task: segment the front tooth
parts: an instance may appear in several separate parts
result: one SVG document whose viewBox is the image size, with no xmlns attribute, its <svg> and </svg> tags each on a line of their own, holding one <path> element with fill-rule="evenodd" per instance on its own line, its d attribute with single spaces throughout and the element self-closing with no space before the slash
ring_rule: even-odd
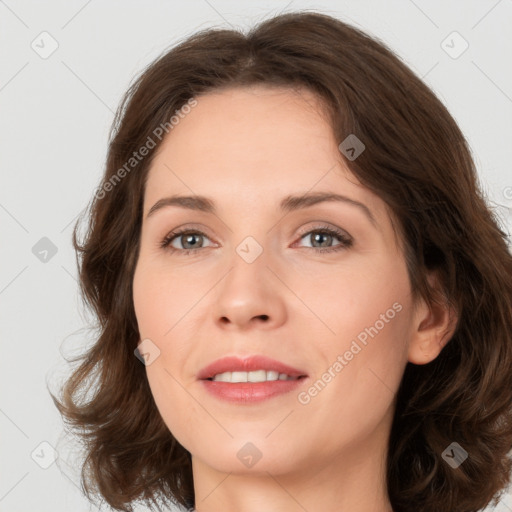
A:
<svg viewBox="0 0 512 512">
<path fill-rule="evenodd" d="M 279 376 L 279 372 L 275 371 L 267 371 L 266 374 L 266 380 L 269 381 L 273 381 L 278 380 Z"/>
<path fill-rule="evenodd" d="M 236 383 L 243 382 L 247 382 L 248 378 L 248 376 L 247 372 L 239 371 L 234 371 L 236 372 L 232 372 L 231 382 Z"/>
<path fill-rule="evenodd" d="M 292 380 L 292 377 L 290 377 L 286 374 L 273 371 L 258 370 L 256 371 L 246 372 L 240 371 L 219 373 L 213 377 L 213 381 L 238 383 L 242 382 L 260 382 L 282 380 Z"/>
<path fill-rule="evenodd" d="M 250 382 L 262 382 L 266 380 L 267 378 L 267 372 L 264 370 L 260 370 L 256 371 L 252 371 L 248 373 L 247 381 Z"/>
<path fill-rule="evenodd" d="M 214 381 L 227 382 L 231 382 L 231 378 L 232 376 L 231 372 L 226 372 L 219 374 L 215 375 L 213 379 Z"/>
</svg>

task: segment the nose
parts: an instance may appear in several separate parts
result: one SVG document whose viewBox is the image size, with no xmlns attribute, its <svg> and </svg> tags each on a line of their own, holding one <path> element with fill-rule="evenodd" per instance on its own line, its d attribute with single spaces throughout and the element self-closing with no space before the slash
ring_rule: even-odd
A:
<svg viewBox="0 0 512 512">
<path fill-rule="evenodd" d="M 285 322 L 287 313 L 285 301 L 287 289 L 276 275 L 276 271 L 268 267 L 266 258 L 263 254 L 250 264 L 237 255 L 233 259 L 233 264 L 224 279 L 219 283 L 216 291 L 214 311 L 215 321 L 220 328 L 225 329 L 247 330 L 255 327 L 267 329 L 277 328 Z"/>
</svg>

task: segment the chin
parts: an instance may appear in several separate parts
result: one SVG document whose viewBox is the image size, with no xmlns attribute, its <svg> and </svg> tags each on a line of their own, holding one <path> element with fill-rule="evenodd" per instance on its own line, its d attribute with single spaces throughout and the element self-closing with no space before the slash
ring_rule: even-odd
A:
<svg viewBox="0 0 512 512">
<path fill-rule="evenodd" d="M 293 467 L 297 467 L 296 451 L 291 446 L 285 447 L 281 445 L 281 449 L 277 449 L 262 434 L 261 438 L 249 437 L 240 438 L 236 437 L 224 443 L 218 443 L 214 446 L 195 445 L 188 449 L 198 461 L 218 471 L 240 475 L 255 475 L 268 476 L 268 473 L 275 474 L 288 473 Z"/>
</svg>

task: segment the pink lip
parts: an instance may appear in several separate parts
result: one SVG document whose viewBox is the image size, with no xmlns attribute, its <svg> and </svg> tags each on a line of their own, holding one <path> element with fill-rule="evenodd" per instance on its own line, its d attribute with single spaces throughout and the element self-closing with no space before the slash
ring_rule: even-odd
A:
<svg viewBox="0 0 512 512">
<path fill-rule="evenodd" d="M 261 356 L 252 356 L 244 359 L 237 357 L 225 357 L 214 362 L 201 370 L 197 376 L 208 392 L 223 400 L 240 404 L 258 402 L 289 392 L 301 385 L 307 376 L 304 372 L 276 360 Z M 275 371 L 294 377 L 304 377 L 296 380 L 281 380 L 253 383 L 249 382 L 233 383 L 207 380 L 217 374 L 236 371 L 254 371 L 261 369 Z"/>
</svg>

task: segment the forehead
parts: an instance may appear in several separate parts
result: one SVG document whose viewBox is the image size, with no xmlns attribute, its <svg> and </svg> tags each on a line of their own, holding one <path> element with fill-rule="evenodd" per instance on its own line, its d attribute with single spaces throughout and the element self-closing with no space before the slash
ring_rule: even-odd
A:
<svg viewBox="0 0 512 512">
<path fill-rule="evenodd" d="M 277 162 L 285 165 L 287 161 L 293 161 L 317 156 L 319 152 L 325 152 L 330 143 L 335 144 L 330 126 L 320 113 L 321 105 L 318 99 L 311 93 L 307 91 L 296 92 L 288 89 L 258 87 L 232 88 L 196 97 L 197 105 L 186 114 L 165 138 L 158 154 L 164 159 L 183 160 L 192 163 L 213 158 L 211 165 L 230 169 L 236 165 L 247 167 L 262 163 L 262 168 Z M 309 141 L 308 146 L 303 144 L 305 140 Z"/>
<path fill-rule="evenodd" d="M 228 201 L 235 196 L 241 198 L 247 206 L 275 197 L 276 201 L 286 194 L 318 190 L 349 193 L 357 200 L 364 200 L 376 210 L 382 209 L 379 199 L 361 185 L 344 163 L 321 102 L 311 91 L 256 86 L 245 88 L 234 88 L 217 91 L 196 97 L 197 105 L 181 118 L 163 141 L 152 163 L 147 180 L 145 212 L 164 192 L 195 194 L 215 197 Z"/>
</svg>

